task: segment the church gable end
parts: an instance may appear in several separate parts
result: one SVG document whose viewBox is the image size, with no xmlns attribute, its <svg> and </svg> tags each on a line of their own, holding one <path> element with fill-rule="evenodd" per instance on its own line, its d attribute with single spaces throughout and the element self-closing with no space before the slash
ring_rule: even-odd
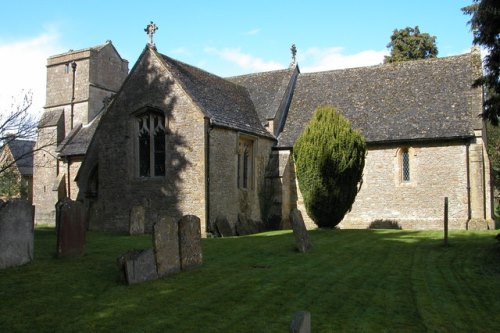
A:
<svg viewBox="0 0 500 333">
<path fill-rule="evenodd" d="M 150 48 L 146 48 L 135 65 L 126 81 L 107 111 L 103 114 L 90 150 L 97 149 L 97 161 L 85 160 L 84 165 L 88 178 L 93 165 L 98 165 L 98 190 L 96 208 L 101 212 L 102 223 L 90 228 L 124 231 L 128 231 L 129 217 L 132 207 L 143 206 L 148 216 L 146 228 L 151 228 L 158 214 L 165 214 L 178 219 L 181 215 L 192 214 L 204 219 L 204 192 L 190 190 L 204 184 L 204 115 L 181 87 L 175 77 L 168 70 L 156 52 Z M 83 186 L 88 181 L 79 178 Z"/>
</svg>

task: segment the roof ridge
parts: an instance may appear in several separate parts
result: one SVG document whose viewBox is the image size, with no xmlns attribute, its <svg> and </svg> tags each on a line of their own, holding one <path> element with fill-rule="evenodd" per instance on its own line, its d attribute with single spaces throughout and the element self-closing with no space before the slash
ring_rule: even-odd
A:
<svg viewBox="0 0 500 333">
<path fill-rule="evenodd" d="M 310 76 L 316 74 L 323 74 L 335 72 L 350 71 L 358 71 L 370 69 L 384 68 L 395 68 L 405 66 L 410 66 L 423 63 L 442 62 L 456 60 L 459 58 L 470 57 L 474 55 L 473 51 L 461 54 L 442 57 L 422 59 L 403 61 L 392 63 L 383 63 L 374 65 L 343 68 L 334 69 L 322 71 L 309 72 L 303 73 L 301 71 L 300 75 Z"/>
</svg>

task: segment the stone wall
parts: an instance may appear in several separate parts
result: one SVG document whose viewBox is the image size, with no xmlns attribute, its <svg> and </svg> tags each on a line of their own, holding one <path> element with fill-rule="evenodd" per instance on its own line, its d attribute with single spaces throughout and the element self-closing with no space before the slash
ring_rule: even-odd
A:
<svg viewBox="0 0 500 333">
<path fill-rule="evenodd" d="M 266 168 L 269 160 L 269 153 L 273 144 L 273 140 L 262 138 L 245 136 L 244 134 L 231 130 L 220 128 L 213 128 L 210 132 L 209 144 L 210 146 L 210 183 L 209 187 L 210 199 L 210 223 L 212 226 L 218 216 L 225 216 L 234 230 L 238 218 L 238 214 L 244 214 L 246 218 L 255 221 L 262 221 L 264 212 L 262 211 L 265 198 L 263 193 Z M 253 140 L 253 158 L 251 184 L 247 189 L 242 189 L 238 188 L 237 179 L 237 169 L 238 145 L 240 136 Z"/>
<path fill-rule="evenodd" d="M 483 183 L 481 172 L 470 170 L 467 165 L 468 146 L 464 143 L 425 144 L 417 144 L 406 146 L 410 153 L 410 182 L 401 182 L 400 146 L 373 146 L 369 147 L 365 165 L 362 188 L 358 194 L 351 210 L 339 225 L 340 228 L 368 228 L 372 223 L 376 224 L 381 222 L 406 229 L 441 229 L 443 225 L 443 212 L 444 198 L 449 197 L 449 229 L 466 229 L 469 211 L 468 186 L 467 172 L 470 172 L 471 198 L 472 207 L 471 218 L 484 215 L 484 195 L 481 188 L 474 190 L 475 182 Z M 289 168 L 283 176 L 282 180 L 290 194 L 283 196 L 283 208 L 287 209 L 295 204 L 301 211 L 308 228 L 315 227 L 306 213 L 298 182 L 288 181 L 294 179 L 293 168 Z M 481 209 L 474 210 L 475 200 Z M 296 202 L 293 201 L 296 192 Z"/>
<path fill-rule="evenodd" d="M 205 234 L 205 152 L 204 148 L 205 132 L 205 120 L 203 115 L 181 87 L 173 81 L 168 71 L 151 50 L 137 65 L 113 105 L 102 118 L 96 133 L 95 145 L 90 148 L 98 151 L 98 159 L 94 162 L 98 167 L 99 181 L 97 202 L 94 209 L 100 212 L 101 218 L 90 228 L 127 232 L 129 223 L 129 213 L 133 206 L 144 206 L 146 213 L 146 221 L 145 230 L 150 232 L 159 213 L 177 219 L 188 214 L 199 216 L 202 222 L 202 234 Z M 167 121 L 166 150 L 166 177 L 139 177 L 137 151 L 137 113 L 146 111 L 149 107 L 164 113 Z M 93 162 L 85 160 L 85 164 L 89 165 Z"/>
<path fill-rule="evenodd" d="M 35 224 L 46 224 L 55 225 L 55 204 L 58 199 L 58 189 L 57 185 L 58 173 L 58 163 L 55 157 L 56 153 L 57 131 L 57 126 L 50 126 L 52 127 L 40 128 L 38 131 L 37 143 L 35 147 L 36 150 L 33 156 L 33 204 L 36 208 L 35 213 Z M 45 148 L 38 150 L 41 147 Z"/>
<path fill-rule="evenodd" d="M 74 101 L 73 108 L 73 127 L 90 122 L 102 108 L 104 97 L 109 96 L 118 90 L 128 74 L 128 62 L 120 57 L 110 42 L 100 47 L 69 52 L 51 57 L 47 60 L 47 83 L 45 112 L 64 109 L 63 121 L 55 126 L 39 129 L 37 143 L 39 147 L 51 143 L 44 151 L 36 153 L 34 159 L 33 194 L 33 202 L 36 207 L 36 223 L 55 224 L 55 211 L 54 207 L 58 199 L 69 193 L 74 200 L 79 192 L 74 179 L 81 163 L 81 157 L 72 158 L 69 169 L 65 161 L 56 161 L 55 148 L 71 130 L 71 105 L 73 78 L 71 62 L 76 61 Z"/>
</svg>

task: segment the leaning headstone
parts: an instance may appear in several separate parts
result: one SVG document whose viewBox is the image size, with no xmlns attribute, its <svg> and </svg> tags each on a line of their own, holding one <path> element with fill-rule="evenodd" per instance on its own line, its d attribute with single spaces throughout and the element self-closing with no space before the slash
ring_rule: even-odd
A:
<svg viewBox="0 0 500 333">
<path fill-rule="evenodd" d="M 0 203 L 0 269 L 22 265 L 32 261 L 33 260 L 34 246 L 32 206 L 29 202 L 25 200 L 17 199 Z"/>
<path fill-rule="evenodd" d="M 310 250 L 312 246 L 309 237 L 301 212 L 295 208 L 290 213 L 290 221 L 292 226 L 293 232 L 295 238 L 298 251 L 304 253 Z"/>
<path fill-rule="evenodd" d="M 132 235 L 144 234 L 145 222 L 145 208 L 142 206 L 133 206 L 130 212 L 129 221 L 129 234 Z"/>
<path fill-rule="evenodd" d="M 181 269 L 184 271 L 193 268 L 202 264 L 201 230 L 200 229 L 200 219 L 193 215 L 187 215 L 182 217 L 179 223 L 179 243 L 180 253 Z"/>
<path fill-rule="evenodd" d="M 178 230 L 178 223 L 169 217 L 161 216 L 158 222 L 153 225 L 153 240 L 156 263 L 157 271 L 159 277 L 170 275 L 180 271 L 179 239 Z"/>
<path fill-rule="evenodd" d="M 254 234 L 259 232 L 259 226 L 252 220 L 248 218 L 243 214 L 239 212 L 238 216 L 238 220 L 236 226 L 236 230 L 238 235 L 241 236 L 247 235 Z"/>
<path fill-rule="evenodd" d="M 127 284 L 135 284 L 151 280 L 157 279 L 158 277 L 156 266 L 154 251 L 151 247 L 150 249 L 142 250 L 143 251 L 134 250 L 125 254 L 119 259 L 119 263 L 121 262 L 123 266 L 122 267 Z"/>
<path fill-rule="evenodd" d="M 60 257 L 64 257 L 79 256 L 84 254 L 85 241 L 86 235 L 86 222 L 84 216 L 83 204 L 80 202 L 72 200 L 68 198 L 64 198 L 56 204 L 56 219 L 57 241 L 57 255 Z"/>
<path fill-rule="evenodd" d="M 215 228 L 218 233 L 221 237 L 224 237 L 233 236 L 233 232 L 228 220 L 225 216 L 218 216 L 215 221 Z"/>
<path fill-rule="evenodd" d="M 300 311 L 296 313 L 295 313 L 292 321 L 290 327 L 290 333 L 310 333 L 311 331 L 311 316 L 310 312 L 304 311 Z"/>
</svg>

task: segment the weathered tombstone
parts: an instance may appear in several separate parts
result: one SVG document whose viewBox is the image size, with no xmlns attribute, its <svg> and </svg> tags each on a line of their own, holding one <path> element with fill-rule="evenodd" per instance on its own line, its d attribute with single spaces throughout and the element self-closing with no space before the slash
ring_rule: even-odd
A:
<svg viewBox="0 0 500 333">
<path fill-rule="evenodd" d="M 240 236 L 254 234 L 259 232 L 259 226 L 252 220 L 247 218 L 244 214 L 240 213 L 238 215 L 238 220 L 236 226 L 236 230 L 238 235 Z"/>
<path fill-rule="evenodd" d="M 310 312 L 304 311 L 300 311 L 296 313 L 295 313 L 292 321 L 290 327 L 290 333 L 310 333 L 311 331 L 311 316 Z"/>
<path fill-rule="evenodd" d="M 184 271 L 193 268 L 202 264 L 201 230 L 200 229 L 200 219 L 193 215 L 186 215 L 181 218 L 179 222 L 179 243 L 180 253 L 181 269 Z"/>
<path fill-rule="evenodd" d="M 142 206 L 133 206 L 130 212 L 129 221 L 129 234 L 132 235 L 144 234 L 145 222 L 145 208 Z"/>
<path fill-rule="evenodd" d="M 66 198 L 65 197 L 56 204 L 56 219 L 57 241 L 57 256 L 62 257 L 79 256 L 84 254 L 86 231 L 86 222 L 84 216 L 83 203 Z"/>
<path fill-rule="evenodd" d="M 119 265 L 121 264 L 127 284 L 135 284 L 151 280 L 157 279 L 158 277 L 156 266 L 154 251 L 150 248 L 145 250 L 133 250 L 128 252 L 118 259 Z"/>
<path fill-rule="evenodd" d="M 311 241 L 310 243 L 309 235 L 305 226 L 302 216 L 301 212 L 295 208 L 290 213 L 290 220 L 292 227 L 294 236 L 296 241 L 296 245 L 299 252 L 305 253 L 305 252 L 309 251 L 312 246 Z"/>
<path fill-rule="evenodd" d="M 169 217 L 161 216 L 158 222 L 153 225 L 153 240 L 156 263 L 157 271 L 159 277 L 170 275 L 180 271 L 179 239 L 178 227 L 178 223 Z"/>
<path fill-rule="evenodd" d="M 231 226 L 229 222 L 225 216 L 218 216 L 215 221 L 215 228 L 218 233 L 221 237 L 224 237 L 233 236 L 233 232 Z"/>
<path fill-rule="evenodd" d="M 26 200 L 15 199 L 7 202 L 0 202 L 0 269 L 22 265 L 27 263 L 33 260 L 33 256 L 34 248 L 33 243 L 34 239 L 33 234 L 33 226 L 32 205 Z"/>
</svg>

